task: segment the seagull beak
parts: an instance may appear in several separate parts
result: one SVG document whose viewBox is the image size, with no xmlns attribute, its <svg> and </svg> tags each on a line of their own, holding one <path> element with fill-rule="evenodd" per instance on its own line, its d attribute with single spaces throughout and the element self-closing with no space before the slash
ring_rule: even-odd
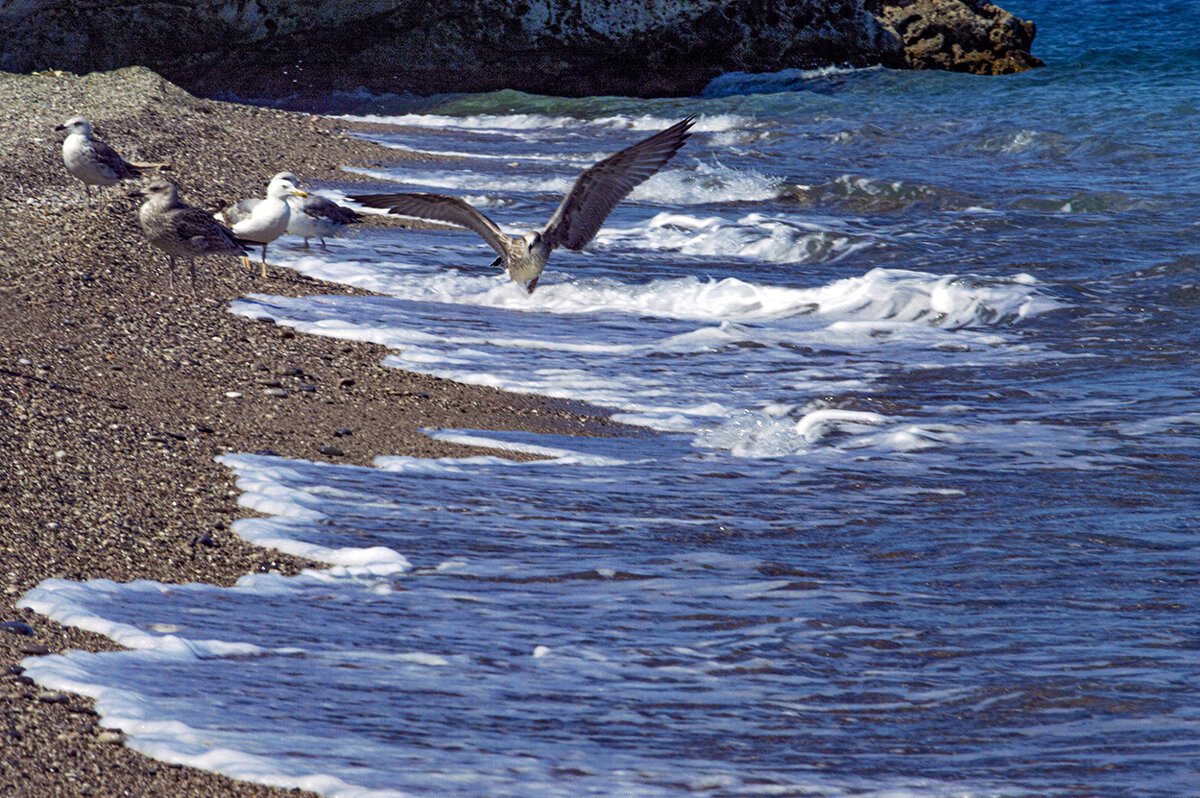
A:
<svg viewBox="0 0 1200 798">
<path fill-rule="evenodd" d="M 66 130 L 66 126 L 64 125 L 59 125 L 54 128 L 55 131 L 61 131 Z"/>
<path fill-rule="evenodd" d="M 131 198 L 144 198 L 146 195 L 141 191 L 136 190 L 128 192 L 127 196 Z"/>
<path fill-rule="evenodd" d="M 304 198 L 306 198 L 310 195 L 306 192 L 298 190 L 290 192 L 292 195 Z"/>
</svg>

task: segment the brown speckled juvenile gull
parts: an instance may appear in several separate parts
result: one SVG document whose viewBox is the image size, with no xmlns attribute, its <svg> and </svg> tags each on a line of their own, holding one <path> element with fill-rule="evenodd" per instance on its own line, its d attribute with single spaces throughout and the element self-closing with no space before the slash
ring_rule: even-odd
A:
<svg viewBox="0 0 1200 798">
<path fill-rule="evenodd" d="M 91 124 L 85 117 L 75 116 L 55 128 L 56 131 L 69 131 L 62 144 L 62 156 L 65 167 L 70 174 L 83 182 L 87 199 L 91 201 L 90 186 L 111 186 L 122 180 L 137 178 L 140 174 L 139 167 L 126 161 L 119 153 L 101 140 L 92 138 Z"/>
<path fill-rule="evenodd" d="M 500 256 L 492 265 L 503 264 L 510 277 L 533 293 L 551 252 L 560 245 L 578 252 L 592 239 L 617 203 L 666 164 L 687 140 L 695 117 L 688 118 L 597 163 L 581 174 L 542 231 L 530 231 L 519 237 L 508 236 L 489 218 L 461 198 L 438 194 L 391 193 L 385 194 L 353 195 L 348 198 L 369 207 L 388 208 L 391 213 L 454 223 L 479 234 Z"/>
<path fill-rule="evenodd" d="M 167 253 L 173 275 L 175 257 L 187 258 L 193 291 L 196 285 L 194 258 L 209 255 L 230 255 L 245 256 L 246 246 L 233 233 L 218 222 L 205 210 L 188 206 L 179 200 L 176 186 L 165 180 L 158 179 L 146 186 L 142 192 L 133 192 L 132 196 L 146 196 L 146 200 L 139 210 L 139 222 L 150 243 Z"/>
</svg>

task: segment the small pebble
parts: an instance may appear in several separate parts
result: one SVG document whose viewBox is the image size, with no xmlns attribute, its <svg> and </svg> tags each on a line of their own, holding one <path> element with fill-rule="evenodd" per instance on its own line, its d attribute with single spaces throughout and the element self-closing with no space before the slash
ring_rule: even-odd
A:
<svg viewBox="0 0 1200 798">
<path fill-rule="evenodd" d="M 356 381 L 354 378 L 347 378 L 340 379 L 339 386 L 344 388 L 349 387 L 355 385 Z"/>
<path fill-rule="evenodd" d="M 34 636 L 35 633 L 32 627 L 25 623 L 18 621 L 12 621 L 8 622 L 0 623 L 0 629 L 13 634 L 28 636 Z"/>
<path fill-rule="evenodd" d="M 30 644 L 21 647 L 21 653 L 32 656 L 44 656 L 50 654 L 50 649 L 44 645 Z"/>
<path fill-rule="evenodd" d="M 114 730 L 104 730 L 97 735 L 97 739 L 99 742 L 112 744 L 119 744 L 123 743 L 124 739 L 122 732 Z"/>
<path fill-rule="evenodd" d="M 317 450 L 321 453 L 333 457 L 339 457 L 344 456 L 344 451 L 337 447 L 333 446 L 322 446 Z"/>
<path fill-rule="evenodd" d="M 234 391 L 230 391 L 225 393 L 226 398 L 239 398 L 243 396 L 242 392 Z"/>
<path fill-rule="evenodd" d="M 64 704 L 69 702 L 70 698 L 66 693 L 55 691 L 42 691 L 37 696 L 37 700 L 46 703 Z"/>
<path fill-rule="evenodd" d="M 353 431 L 349 428 L 338 428 L 340 429 L 334 430 L 333 435 L 336 437 L 342 437 L 352 435 Z"/>
<path fill-rule="evenodd" d="M 262 392 L 266 395 L 281 398 L 286 398 L 289 394 L 287 390 L 282 388 L 267 388 Z"/>
<path fill-rule="evenodd" d="M 306 385 L 308 384 L 298 386 L 297 390 L 303 392 L 317 392 L 317 387 L 313 385 Z"/>
</svg>

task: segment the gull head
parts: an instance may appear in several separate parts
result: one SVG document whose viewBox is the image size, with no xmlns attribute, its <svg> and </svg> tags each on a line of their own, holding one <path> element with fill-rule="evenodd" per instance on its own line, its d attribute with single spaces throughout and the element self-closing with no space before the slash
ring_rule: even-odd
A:
<svg viewBox="0 0 1200 798">
<path fill-rule="evenodd" d="M 523 234 L 521 238 L 525 243 L 527 250 L 532 254 L 543 255 L 549 255 L 548 250 L 544 243 L 543 238 L 541 233 L 537 231 L 530 231 Z"/>
<path fill-rule="evenodd" d="M 129 197 L 147 197 L 149 201 L 160 203 L 171 204 L 177 201 L 178 195 L 177 187 L 168 181 L 161 179 L 156 179 L 147 184 L 139 191 L 130 192 Z"/>
<path fill-rule="evenodd" d="M 89 121 L 83 116 L 76 116 L 67 120 L 63 123 L 55 127 L 55 131 L 68 131 L 68 135 L 78 134 L 85 138 L 89 138 L 91 134 L 91 126 Z"/>
<path fill-rule="evenodd" d="M 282 178 L 278 175 L 270 181 L 267 191 L 267 197 L 271 199 L 284 199 L 289 196 L 306 197 L 308 196 L 307 192 L 299 190 L 291 180 Z"/>
</svg>

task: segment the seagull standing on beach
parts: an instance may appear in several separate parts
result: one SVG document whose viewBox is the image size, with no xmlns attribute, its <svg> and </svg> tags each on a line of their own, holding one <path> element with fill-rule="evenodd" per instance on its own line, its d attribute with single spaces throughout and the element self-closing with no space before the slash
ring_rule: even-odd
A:
<svg viewBox="0 0 1200 798">
<path fill-rule="evenodd" d="M 578 252 L 589 243 L 618 202 L 665 165 L 684 144 L 695 119 L 688 118 L 595 164 L 580 175 L 542 231 L 530 231 L 519 237 L 508 236 L 489 218 L 461 198 L 446 195 L 423 193 L 395 193 L 349 196 L 353 200 L 369 207 L 389 209 L 390 213 L 447 222 L 462 226 L 480 235 L 499 255 L 492 266 L 503 264 L 511 279 L 524 285 L 529 294 L 534 291 L 552 251 L 560 245 Z"/>
<path fill-rule="evenodd" d="M 307 197 L 287 196 L 290 212 L 286 233 L 304 238 L 304 248 L 309 248 L 309 238 L 316 238 L 320 241 L 321 249 L 327 249 L 324 238 L 338 235 L 347 225 L 360 223 L 363 217 L 357 211 L 341 206 L 324 196 L 310 191 Z M 281 173 L 275 178 L 286 178 L 296 185 L 301 184 L 292 173 Z"/>
<path fill-rule="evenodd" d="M 241 239 L 262 245 L 262 277 L 266 277 L 266 254 L 268 245 L 286 232 L 291 214 L 288 197 L 308 197 L 307 193 L 296 188 L 291 173 L 279 173 L 272 178 L 268 185 L 265 199 L 253 199 L 243 200 L 227 208 L 214 218 L 229 224 L 234 235 Z M 243 255 L 243 262 L 249 268 L 249 258 Z"/>
<path fill-rule="evenodd" d="M 90 186 L 112 186 L 121 180 L 137 178 L 140 174 L 139 167 L 124 160 L 120 154 L 101 140 L 92 138 L 91 123 L 83 116 L 75 116 L 55 128 L 56 131 L 69 131 L 61 146 L 64 165 L 69 173 L 84 183 L 86 197 L 91 204 Z"/>
<path fill-rule="evenodd" d="M 179 200 L 176 186 L 165 180 L 159 179 L 153 181 L 140 192 L 133 192 L 130 196 L 147 197 L 139 212 L 139 221 L 143 231 L 150 243 L 168 254 L 172 276 L 176 257 L 187 258 L 193 291 L 196 285 L 195 257 L 225 254 L 245 257 L 246 247 L 233 233 L 218 222 L 206 210 L 188 206 Z"/>
</svg>

